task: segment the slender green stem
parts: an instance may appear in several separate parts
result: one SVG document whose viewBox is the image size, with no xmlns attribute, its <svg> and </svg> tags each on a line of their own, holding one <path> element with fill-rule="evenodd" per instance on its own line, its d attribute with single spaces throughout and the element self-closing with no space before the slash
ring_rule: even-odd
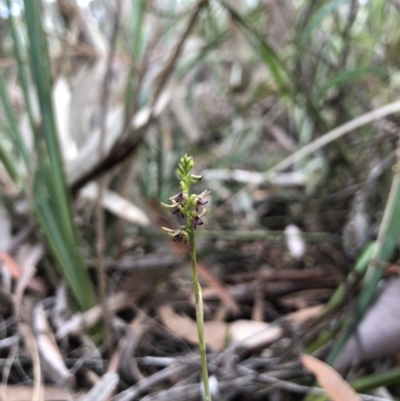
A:
<svg viewBox="0 0 400 401">
<path fill-rule="evenodd" d="M 202 376 L 204 387 L 205 401 L 211 401 L 209 385 L 206 351 L 204 328 L 204 320 L 203 303 L 200 284 L 198 280 L 196 257 L 195 235 L 193 225 L 188 217 L 187 225 L 190 227 L 189 232 L 190 252 L 193 286 L 195 295 L 197 328 L 198 332 L 199 348 L 201 359 Z"/>
<path fill-rule="evenodd" d="M 195 293 L 196 315 L 199 345 L 205 401 L 211 401 L 207 365 L 205 335 L 204 332 L 204 319 L 203 302 L 201 292 L 201 287 L 198 280 L 196 256 L 195 227 L 203 224 L 201 217 L 208 212 L 208 208 L 203 208 L 199 214 L 199 209 L 207 203 L 203 198 L 209 195 L 212 191 L 206 190 L 199 194 L 190 194 L 190 189 L 192 184 L 196 184 L 202 179 L 202 175 L 197 175 L 190 172 L 194 166 L 194 162 L 192 157 L 185 154 L 181 159 L 176 170 L 177 174 L 181 179 L 179 186 L 180 192 L 169 199 L 172 205 L 161 204 L 168 208 L 172 208 L 174 214 L 178 213 L 182 217 L 186 216 L 186 226 L 182 226 L 178 229 L 174 230 L 166 227 L 162 227 L 173 239 L 176 242 L 184 241 L 186 243 L 189 239 L 190 249 L 191 265 L 194 293 Z"/>
</svg>

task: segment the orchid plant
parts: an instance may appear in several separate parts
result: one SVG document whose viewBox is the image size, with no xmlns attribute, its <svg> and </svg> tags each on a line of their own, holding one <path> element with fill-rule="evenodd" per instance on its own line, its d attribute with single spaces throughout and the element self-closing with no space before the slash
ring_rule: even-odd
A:
<svg viewBox="0 0 400 401">
<path fill-rule="evenodd" d="M 163 206 L 172 209 L 172 213 L 186 219 L 186 224 L 182 225 L 177 229 L 173 229 L 162 227 L 175 242 L 189 242 L 193 285 L 195 297 L 196 309 L 196 316 L 201 362 L 205 401 L 211 401 L 206 354 L 206 349 L 204 331 L 204 317 L 201 287 L 198 280 L 196 257 L 195 232 L 197 226 L 203 225 L 202 217 L 209 212 L 209 209 L 204 207 L 208 202 L 204 198 L 208 196 L 212 191 L 206 190 L 199 194 L 190 194 L 191 186 L 198 183 L 202 179 L 202 175 L 197 175 L 190 173 L 194 166 L 194 162 L 192 157 L 186 155 L 181 158 L 176 173 L 181 180 L 179 186 L 181 191 L 169 199 L 171 203 L 169 204 L 162 203 Z"/>
</svg>

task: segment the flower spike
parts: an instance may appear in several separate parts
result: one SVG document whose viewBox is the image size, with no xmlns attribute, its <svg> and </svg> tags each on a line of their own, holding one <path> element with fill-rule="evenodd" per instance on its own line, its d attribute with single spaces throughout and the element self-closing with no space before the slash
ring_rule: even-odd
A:
<svg viewBox="0 0 400 401">
<path fill-rule="evenodd" d="M 194 162 L 192 157 L 186 154 L 180 160 L 176 172 L 180 180 L 179 186 L 180 192 L 169 199 L 171 203 L 170 205 L 161 203 L 163 206 L 172 209 L 172 213 L 186 218 L 186 225 L 183 225 L 178 229 L 161 228 L 171 237 L 174 242 L 189 242 L 190 248 L 191 265 L 196 306 L 196 314 L 201 360 L 202 373 L 205 397 L 205 401 L 211 401 L 206 354 L 206 347 L 204 335 L 204 326 L 203 303 L 201 295 L 201 288 L 198 279 L 196 260 L 195 231 L 197 227 L 204 224 L 200 218 L 211 211 L 207 208 L 202 207 L 208 203 L 204 198 L 210 194 L 211 190 L 206 190 L 199 194 L 190 194 L 191 185 L 197 184 L 204 176 L 192 174 L 191 171 L 194 166 Z"/>
<path fill-rule="evenodd" d="M 211 191 L 207 189 L 199 194 L 190 194 L 191 185 L 197 184 L 203 177 L 202 175 L 197 175 L 190 172 L 194 166 L 194 161 L 192 157 L 185 154 L 180 160 L 176 171 L 178 176 L 181 180 L 179 186 L 180 192 L 169 198 L 170 204 L 160 203 L 165 207 L 171 209 L 172 214 L 180 216 L 182 218 L 186 217 L 187 222 L 186 226 L 178 230 L 165 229 L 175 242 L 187 241 L 188 235 L 191 229 L 195 229 L 199 226 L 205 224 L 200 218 L 208 213 L 208 209 L 198 210 L 208 203 L 204 198 L 210 195 Z M 185 230 L 186 234 L 182 234 Z"/>
</svg>

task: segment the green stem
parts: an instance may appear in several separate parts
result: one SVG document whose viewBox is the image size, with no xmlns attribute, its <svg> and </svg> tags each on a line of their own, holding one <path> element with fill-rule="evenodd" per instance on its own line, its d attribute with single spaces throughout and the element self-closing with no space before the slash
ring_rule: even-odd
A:
<svg viewBox="0 0 400 401">
<path fill-rule="evenodd" d="M 209 385 L 206 351 L 205 337 L 204 332 L 204 323 L 203 302 L 201 292 L 201 287 L 198 279 L 196 259 L 195 232 L 191 221 L 188 217 L 187 225 L 189 227 L 190 254 L 193 285 L 195 295 L 197 328 L 198 332 L 199 348 L 201 359 L 202 376 L 204 387 L 205 401 L 211 401 Z"/>
</svg>

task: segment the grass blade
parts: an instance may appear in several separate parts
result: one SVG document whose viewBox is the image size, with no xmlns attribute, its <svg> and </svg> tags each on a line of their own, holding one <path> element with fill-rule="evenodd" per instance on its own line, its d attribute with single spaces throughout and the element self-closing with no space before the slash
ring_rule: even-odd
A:
<svg viewBox="0 0 400 401">
<path fill-rule="evenodd" d="M 87 309 L 95 304 L 95 297 L 89 276 L 85 268 L 83 258 L 79 251 L 76 231 L 73 225 L 71 199 L 66 183 L 63 162 L 59 145 L 52 103 L 51 82 L 51 77 L 46 38 L 42 26 L 42 5 L 40 1 L 24 0 L 25 16 L 30 46 L 29 51 L 31 66 L 41 113 L 42 123 L 40 131 L 32 127 L 35 134 L 35 141 L 38 158 L 38 167 L 34 185 L 36 210 L 39 221 L 47 241 L 78 304 L 81 309 Z M 24 70 L 20 64 L 20 71 Z"/>
</svg>

